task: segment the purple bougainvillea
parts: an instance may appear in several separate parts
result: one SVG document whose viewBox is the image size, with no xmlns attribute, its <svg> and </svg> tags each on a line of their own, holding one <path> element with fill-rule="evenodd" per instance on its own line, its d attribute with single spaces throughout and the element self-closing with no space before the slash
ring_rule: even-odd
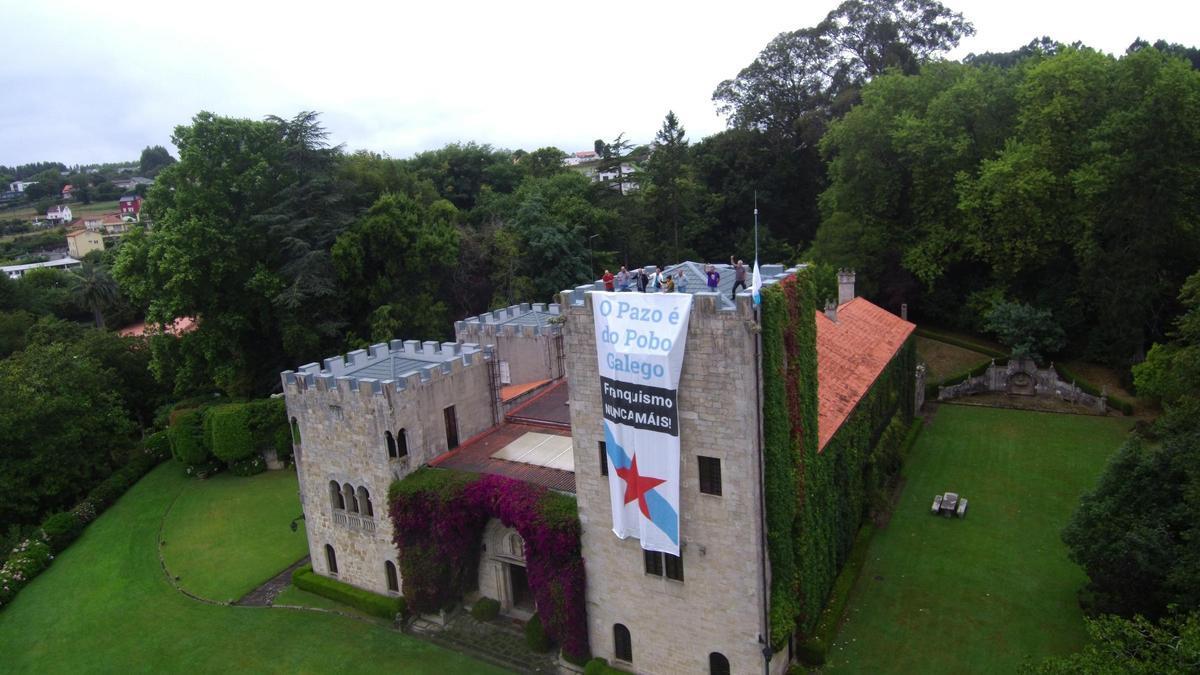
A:
<svg viewBox="0 0 1200 675">
<path fill-rule="evenodd" d="M 476 585 L 480 539 L 488 518 L 494 517 L 524 538 L 528 579 L 543 626 L 568 655 L 581 658 L 589 655 L 585 602 L 585 574 L 580 543 L 580 527 L 573 498 L 521 481 L 497 475 L 474 475 L 426 468 L 393 485 L 390 496 L 390 513 L 396 529 L 393 539 L 400 553 L 403 591 L 410 608 L 423 612 L 436 611 L 451 604 Z"/>
</svg>

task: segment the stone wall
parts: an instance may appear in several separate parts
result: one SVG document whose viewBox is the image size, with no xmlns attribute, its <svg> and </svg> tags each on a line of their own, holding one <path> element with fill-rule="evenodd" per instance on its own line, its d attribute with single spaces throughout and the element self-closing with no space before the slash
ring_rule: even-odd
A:
<svg viewBox="0 0 1200 675">
<path fill-rule="evenodd" d="M 333 577 L 326 560 L 324 545 L 334 546 L 338 568 L 336 578 L 371 591 L 387 593 L 384 561 L 398 563 L 386 501 L 388 485 L 448 450 L 443 411 L 448 406 L 455 406 L 460 443 L 494 425 L 494 397 L 489 380 L 490 353 L 469 345 L 432 347 L 437 343 L 427 343 L 424 353 L 444 354 L 443 360 L 420 372 L 394 380 L 359 379 L 337 375 L 336 362 L 323 369 L 312 363 L 297 372 L 288 371 L 282 374 L 289 418 L 296 420 L 302 443 L 295 449 L 301 499 L 314 570 Z M 374 516 L 370 517 L 335 508 L 329 491 L 329 481 L 367 488 L 373 505 Z M 385 439 L 386 430 L 398 435 L 402 428 L 407 438 L 408 456 L 390 459 Z"/>
<path fill-rule="evenodd" d="M 1048 368 L 1039 368 L 1031 358 L 1012 359 L 1004 365 L 997 365 L 994 359 L 983 375 L 972 377 L 958 384 L 939 387 L 938 400 L 942 401 L 979 393 L 1001 393 L 1022 394 L 1028 391 L 1031 395 L 1053 397 L 1089 408 L 1101 414 L 1108 410 L 1106 395 L 1096 396 L 1086 393 L 1076 385 L 1061 380 L 1052 363 Z"/>
<path fill-rule="evenodd" d="M 549 315 L 558 316 L 560 311 L 557 304 L 546 305 L 525 303 L 455 322 L 455 336 L 460 342 L 475 343 L 494 347 L 497 361 L 502 364 L 506 364 L 511 385 L 557 378 L 563 376 L 563 367 L 559 344 L 562 333 L 561 327 L 557 324 L 535 325 L 524 325 L 512 323 L 501 323 L 532 313 L 542 316 Z"/>
<path fill-rule="evenodd" d="M 716 294 L 696 293 L 690 320 L 679 392 L 681 456 L 681 535 L 684 582 L 645 574 L 642 550 L 637 539 L 619 540 L 612 532 L 608 478 L 601 475 L 599 447 L 603 432 L 590 286 L 563 293 L 578 304 L 564 304 L 567 362 L 578 503 L 587 573 L 587 609 L 592 652 L 637 673 L 707 673 L 709 652 L 724 653 L 735 673 L 762 672 L 764 639 L 763 540 L 759 441 L 759 368 L 754 310 L 748 294 L 741 294 L 733 308 L 719 309 Z M 697 455 L 721 459 L 722 496 L 699 493 Z M 632 636 L 633 663 L 614 661 L 613 625 L 625 624 Z M 774 656 L 771 671 L 778 673 L 786 669 L 786 651 Z"/>
</svg>

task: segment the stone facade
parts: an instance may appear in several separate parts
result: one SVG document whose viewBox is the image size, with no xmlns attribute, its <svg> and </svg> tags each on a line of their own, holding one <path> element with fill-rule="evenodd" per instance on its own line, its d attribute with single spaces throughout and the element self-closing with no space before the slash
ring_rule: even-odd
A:
<svg viewBox="0 0 1200 675">
<path fill-rule="evenodd" d="M 561 317 L 559 304 L 548 305 L 524 303 L 455 322 L 455 337 L 461 342 L 493 346 L 501 375 L 501 384 L 519 384 L 562 377 L 564 373 L 561 325 L 554 319 Z"/>
<path fill-rule="evenodd" d="M 680 505 L 683 582 L 646 574 L 642 549 L 636 539 L 619 540 L 612 532 L 608 478 L 602 475 L 598 443 L 603 440 L 602 410 L 589 285 L 564 294 L 573 303 L 564 306 L 568 380 L 579 514 L 582 524 L 582 549 L 587 568 L 587 611 L 592 652 L 637 673 L 708 672 L 710 651 L 727 656 L 733 672 L 762 672 L 766 619 L 765 564 L 760 440 L 760 366 L 754 310 L 748 294 L 742 294 L 731 308 L 712 293 L 695 294 L 679 388 L 681 463 Z M 721 459 L 722 495 L 701 494 L 698 485 L 698 456 Z M 614 661 L 614 624 L 623 624 L 631 633 L 633 662 Z M 786 670 L 786 651 L 773 656 L 770 673 Z"/>
<path fill-rule="evenodd" d="M 301 441 L 295 452 L 302 505 L 314 571 L 371 591 L 388 593 L 385 561 L 398 565 L 386 500 L 389 484 L 448 450 L 446 408 L 453 406 L 460 443 L 496 424 L 496 401 L 489 371 L 492 351 L 471 344 L 395 341 L 349 354 L 346 359 L 327 359 L 323 367 L 311 363 L 297 372 L 287 371 L 282 375 L 289 418 L 295 423 Z M 394 379 L 357 377 L 361 372 L 386 368 L 390 363 L 424 364 L 419 370 L 403 373 Z M 330 483 L 352 488 L 353 499 L 343 490 L 340 505 Z M 337 573 L 333 573 L 324 547 L 331 546 L 336 555 Z M 386 432 L 391 432 L 397 443 L 396 452 L 390 452 Z M 366 500 L 370 499 L 371 515 L 367 515 Z"/>
<path fill-rule="evenodd" d="M 997 365 L 994 360 L 984 373 L 957 384 L 938 387 L 938 400 L 943 401 L 973 394 L 996 392 L 1017 395 L 1050 396 L 1089 408 L 1100 414 L 1108 411 L 1106 395 L 1095 396 L 1087 393 L 1073 383 L 1068 383 L 1060 379 L 1052 364 L 1047 368 L 1039 368 L 1032 359 L 1025 357 L 1011 360 L 1005 365 Z"/>
</svg>

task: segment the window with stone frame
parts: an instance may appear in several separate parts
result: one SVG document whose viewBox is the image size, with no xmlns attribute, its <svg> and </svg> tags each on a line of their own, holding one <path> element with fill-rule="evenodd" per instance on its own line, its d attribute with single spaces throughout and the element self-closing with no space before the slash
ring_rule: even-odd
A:
<svg viewBox="0 0 1200 675">
<path fill-rule="evenodd" d="M 335 576 L 338 574 L 338 570 L 335 551 L 331 544 L 326 544 L 325 547 L 326 563 L 329 574 Z"/>
<path fill-rule="evenodd" d="M 342 492 L 341 486 L 335 481 L 331 480 L 329 484 L 331 503 L 332 508 L 338 510 L 345 510 L 345 501 Z"/>
<path fill-rule="evenodd" d="M 663 570 L 662 553 L 655 551 L 643 551 L 645 573 L 649 575 L 659 576 L 663 576 Z"/>
<path fill-rule="evenodd" d="M 664 553 L 664 560 L 665 576 L 669 579 L 681 582 L 684 581 L 682 557 Z"/>
<path fill-rule="evenodd" d="M 385 573 L 388 592 L 399 592 L 399 581 L 396 566 L 391 560 L 385 562 Z"/>
<path fill-rule="evenodd" d="M 385 440 L 387 451 L 387 456 L 390 458 L 398 458 L 396 441 L 389 429 L 385 433 Z"/>
<path fill-rule="evenodd" d="M 722 492 L 721 462 L 719 458 L 702 456 L 698 456 L 699 488 L 701 493 L 720 496 Z"/>
<path fill-rule="evenodd" d="M 397 457 L 402 458 L 407 457 L 409 452 L 408 447 L 407 431 L 406 428 L 401 428 L 395 436 L 395 440 L 397 448 Z"/>
</svg>

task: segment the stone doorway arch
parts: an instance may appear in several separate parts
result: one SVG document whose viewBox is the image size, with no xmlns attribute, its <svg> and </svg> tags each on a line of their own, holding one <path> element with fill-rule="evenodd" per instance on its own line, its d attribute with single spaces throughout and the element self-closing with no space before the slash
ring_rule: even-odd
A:
<svg viewBox="0 0 1200 675">
<path fill-rule="evenodd" d="M 479 569 L 479 591 L 482 595 L 494 598 L 499 602 L 502 613 L 522 620 L 528 620 L 536 610 L 533 594 L 527 576 L 523 537 L 512 528 L 506 527 L 496 518 L 491 518 L 485 527 L 482 539 Z"/>
</svg>

